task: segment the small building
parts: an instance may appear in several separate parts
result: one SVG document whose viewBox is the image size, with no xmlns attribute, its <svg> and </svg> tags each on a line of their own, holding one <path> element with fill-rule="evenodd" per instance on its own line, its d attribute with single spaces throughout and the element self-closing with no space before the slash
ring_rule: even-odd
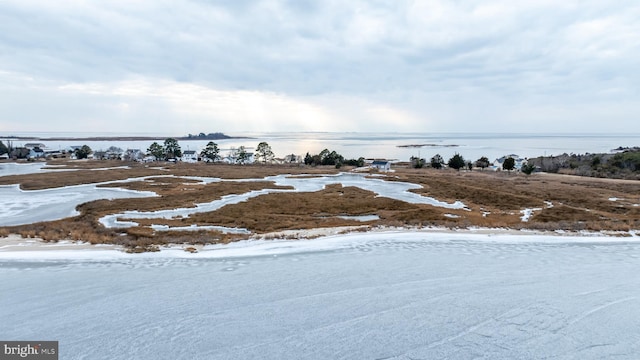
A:
<svg viewBox="0 0 640 360">
<path fill-rule="evenodd" d="M 386 160 L 375 160 L 371 163 L 370 167 L 384 172 L 390 171 L 391 167 L 391 162 Z"/>
<path fill-rule="evenodd" d="M 32 149 L 36 148 L 43 149 L 45 148 L 45 144 L 41 143 L 26 143 L 24 146 L 25 148 Z"/>
<path fill-rule="evenodd" d="M 139 149 L 127 149 L 124 153 L 122 157 L 122 160 L 127 161 L 141 161 L 145 158 L 145 154 Z"/>
<path fill-rule="evenodd" d="M 293 154 L 289 154 L 291 155 L 286 155 L 282 161 L 282 163 L 302 163 L 303 161 L 302 156 Z"/>
<path fill-rule="evenodd" d="M 196 151 L 192 150 L 184 150 L 182 154 L 181 161 L 185 162 L 194 163 L 198 161 L 198 155 Z"/>
<path fill-rule="evenodd" d="M 504 162 L 507 158 L 513 158 L 514 160 L 514 170 L 515 170 L 519 171 L 522 167 L 523 165 L 527 164 L 527 160 L 522 158 L 519 156 L 515 154 L 509 154 L 511 155 L 506 155 L 502 157 L 495 160 L 494 161 L 491 167 L 491 169 L 498 171 L 499 170 L 504 170 L 503 166 Z"/>
<path fill-rule="evenodd" d="M 35 148 L 26 148 L 29 149 L 29 153 L 27 156 L 28 159 L 34 159 L 41 158 L 45 157 L 45 153 L 43 149 L 38 147 L 33 147 Z"/>
<path fill-rule="evenodd" d="M 246 156 L 243 162 L 239 159 L 237 154 L 231 153 L 225 157 L 224 156 L 221 160 L 226 163 L 231 164 L 251 164 L 255 161 L 253 153 L 246 153 Z"/>
</svg>

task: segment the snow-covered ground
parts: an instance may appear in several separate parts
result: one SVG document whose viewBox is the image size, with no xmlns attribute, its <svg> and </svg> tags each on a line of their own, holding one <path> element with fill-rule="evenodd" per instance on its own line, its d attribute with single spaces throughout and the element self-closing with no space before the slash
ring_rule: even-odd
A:
<svg viewBox="0 0 640 360">
<path fill-rule="evenodd" d="M 91 256 L 40 256 L 27 252 L 0 260 L 0 338 L 60 340 L 60 357 L 66 359 L 430 359 L 516 359 L 553 358 L 566 359 L 637 358 L 640 348 L 637 320 L 640 316 L 640 245 L 637 236 L 629 238 L 514 235 L 508 233 L 472 232 L 392 231 L 376 233 L 359 233 L 299 241 L 249 241 L 223 246 L 214 246 L 194 255 L 178 250 L 136 256 L 110 250 L 99 251 L 79 250 Z"/>
</svg>

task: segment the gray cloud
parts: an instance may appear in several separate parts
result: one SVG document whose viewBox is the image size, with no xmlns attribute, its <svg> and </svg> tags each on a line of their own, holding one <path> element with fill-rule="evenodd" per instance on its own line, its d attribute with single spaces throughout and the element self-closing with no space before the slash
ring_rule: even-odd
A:
<svg viewBox="0 0 640 360">
<path fill-rule="evenodd" d="M 343 113 L 324 108 L 355 130 L 371 113 L 347 106 L 351 99 L 360 104 L 380 104 L 417 119 L 431 118 L 433 130 L 479 129 L 477 115 L 482 115 L 485 128 L 491 132 L 507 125 L 530 132 L 526 120 L 558 125 L 558 119 L 563 119 L 565 132 L 578 122 L 590 130 L 602 129 L 596 122 L 615 120 L 633 128 L 640 80 L 636 69 L 640 59 L 639 25 L 640 5 L 628 0 L 614 4 L 592 1 L 469 2 L 353 1 L 238 1 L 220 2 L 198 1 L 121 1 L 80 3 L 71 1 L 11 1 L 0 2 L 0 73 L 6 79 L 32 78 L 33 82 L 0 85 L 0 96 L 13 99 L 0 109 L 0 120 L 12 119 L 27 115 L 35 122 L 56 113 L 60 120 L 109 117 L 133 122 L 135 116 L 151 115 L 169 120 L 184 115 L 178 106 L 167 105 L 167 93 L 130 96 L 110 94 L 106 89 L 126 87 L 129 81 L 143 78 L 146 84 L 192 84 L 191 92 L 213 94 L 244 91 L 287 96 L 287 109 L 294 101 L 315 106 L 335 106 Z M 181 99 L 183 106 L 197 108 L 202 121 L 214 118 L 218 126 L 224 123 L 218 114 L 207 114 L 206 107 Z M 59 91 L 67 84 L 86 85 L 73 87 L 74 94 Z M 99 93 L 81 93 L 92 85 L 105 90 Z M 175 109 L 160 114 L 148 106 Z M 274 123 L 282 110 L 271 109 Z M 37 108 L 26 105 L 37 96 Z M 396 129 L 391 117 L 386 128 Z M 595 123 L 591 128 L 584 118 Z M 128 107 L 127 116 L 120 112 Z"/>
</svg>

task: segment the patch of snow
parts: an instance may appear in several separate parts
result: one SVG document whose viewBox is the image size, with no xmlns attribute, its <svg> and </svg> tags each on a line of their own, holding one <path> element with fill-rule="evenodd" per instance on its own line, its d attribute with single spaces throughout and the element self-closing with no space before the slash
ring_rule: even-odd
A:
<svg viewBox="0 0 640 360">
<path fill-rule="evenodd" d="M 543 209 L 541 208 L 530 208 L 522 210 L 519 212 L 524 215 L 521 216 L 521 221 L 524 222 L 528 222 L 531 217 L 532 216 L 534 211 L 539 211 Z"/>
<path fill-rule="evenodd" d="M 361 215 L 357 216 L 338 216 L 338 218 L 339 218 L 347 220 L 354 220 L 363 222 L 379 220 L 380 219 L 378 215 Z"/>
<path fill-rule="evenodd" d="M 160 225 L 154 224 L 150 227 L 156 231 L 192 231 L 213 230 L 218 231 L 223 233 L 236 234 L 248 234 L 252 233 L 248 230 L 243 228 L 235 228 L 220 226 L 204 226 L 194 225 L 178 227 L 172 227 L 165 225 Z"/>
<path fill-rule="evenodd" d="M 615 197 L 611 197 L 607 200 L 614 202 L 621 200 L 623 200 L 623 199 Z"/>
<path fill-rule="evenodd" d="M 126 166 L 109 167 L 99 168 L 86 169 L 87 170 L 96 171 L 101 171 L 119 169 L 132 169 L 130 168 L 132 167 L 124 165 Z M 76 169 L 79 170 L 85 170 L 85 169 Z"/>
<path fill-rule="evenodd" d="M 461 216 L 453 214 L 445 213 L 444 216 L 448 218 L 460 218 Z"/>
</svg>

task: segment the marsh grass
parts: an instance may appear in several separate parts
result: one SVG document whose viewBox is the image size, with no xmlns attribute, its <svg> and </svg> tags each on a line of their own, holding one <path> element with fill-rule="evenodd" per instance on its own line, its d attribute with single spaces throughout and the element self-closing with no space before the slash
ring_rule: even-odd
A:
<svg viewBox="0 0 640 360">
<path fill-rule="evenodd" d="M 241 166 L 199 163 L 162 165 L 162 169 L 132 163 L 131 169 L 85 170 L 2 177 L 0 184 L 20 183 L 22 188 L 31 189 L 128 179 L 133 177 L 150 176 L 142 181 L 103 185 L 158 193 L 159 197 L 91 201 L 77 207 L 81 215 L 63 220 L 0 228 L 0 235 L 14 233 L 27 237 L 38 237 L 50 242 L 65 239 L 87 241 L 94 244 L 119 244 L 134 252 L 153 251 L 159 246 L 170 244 L 207 244 L 226 243 L 247 238 L 252 235 L 225 234 L 217 231 L 152 231 L 151 224 L 162 224 L 171 226 L 214 225 L 249 229 L 254 235 L 296 238 L 300 235 L 271 235 L 282 231 L 346 226 L 355 229 L 368 229 L 374 227 L 413 227 L 436 226 L 457 229 L 471 226 L 515 229 L 588 231 L 628 231 L 640 228 L 640 199 L 640 181 L 607 181 L 600 179 L 538 174 L 529 176 L 485 171 L 461 172 L 443 170 L 398 168 L 384 179 L 388 181 L 404 181 L 423 185 L 414 192 L 443 201 L 463 201 L 470 211 L 446 209 L 427 205 L 411 204 L 383 197 L 359 188 L 331 185 L 320 191 L 309 193 L 288 192 L 263 195 L 210 212 L 200 213 L 184 218 L 135 220 L 140 226 L 127 229 L 106 229 L 97 221 L 101 216 L 130 210 L 149 211 L 190 207 L 232 194 L 241 194 L 253 190 L 281 188 L 268 181 L 239 181 L 204 184 L 198 181 L 160 175 L 217 177 L 223 179 L 257 179 L 280 174 L 318 174 L 337 173 L 334 167 L 269 166 L 259 165 Z M 376 214 L 380 219 L 365 222 L 339 218 L 344 215 L 355 216 Z M 122 166 L 120 162 L 109 163 L 88 161 L 76 166 L 97 167 Z M 528 222 L 522 222 L 520 211 L 527 208 L 538 208 Z M 456 215 L 452 219 L 444 214 Z"/>
</svg>

